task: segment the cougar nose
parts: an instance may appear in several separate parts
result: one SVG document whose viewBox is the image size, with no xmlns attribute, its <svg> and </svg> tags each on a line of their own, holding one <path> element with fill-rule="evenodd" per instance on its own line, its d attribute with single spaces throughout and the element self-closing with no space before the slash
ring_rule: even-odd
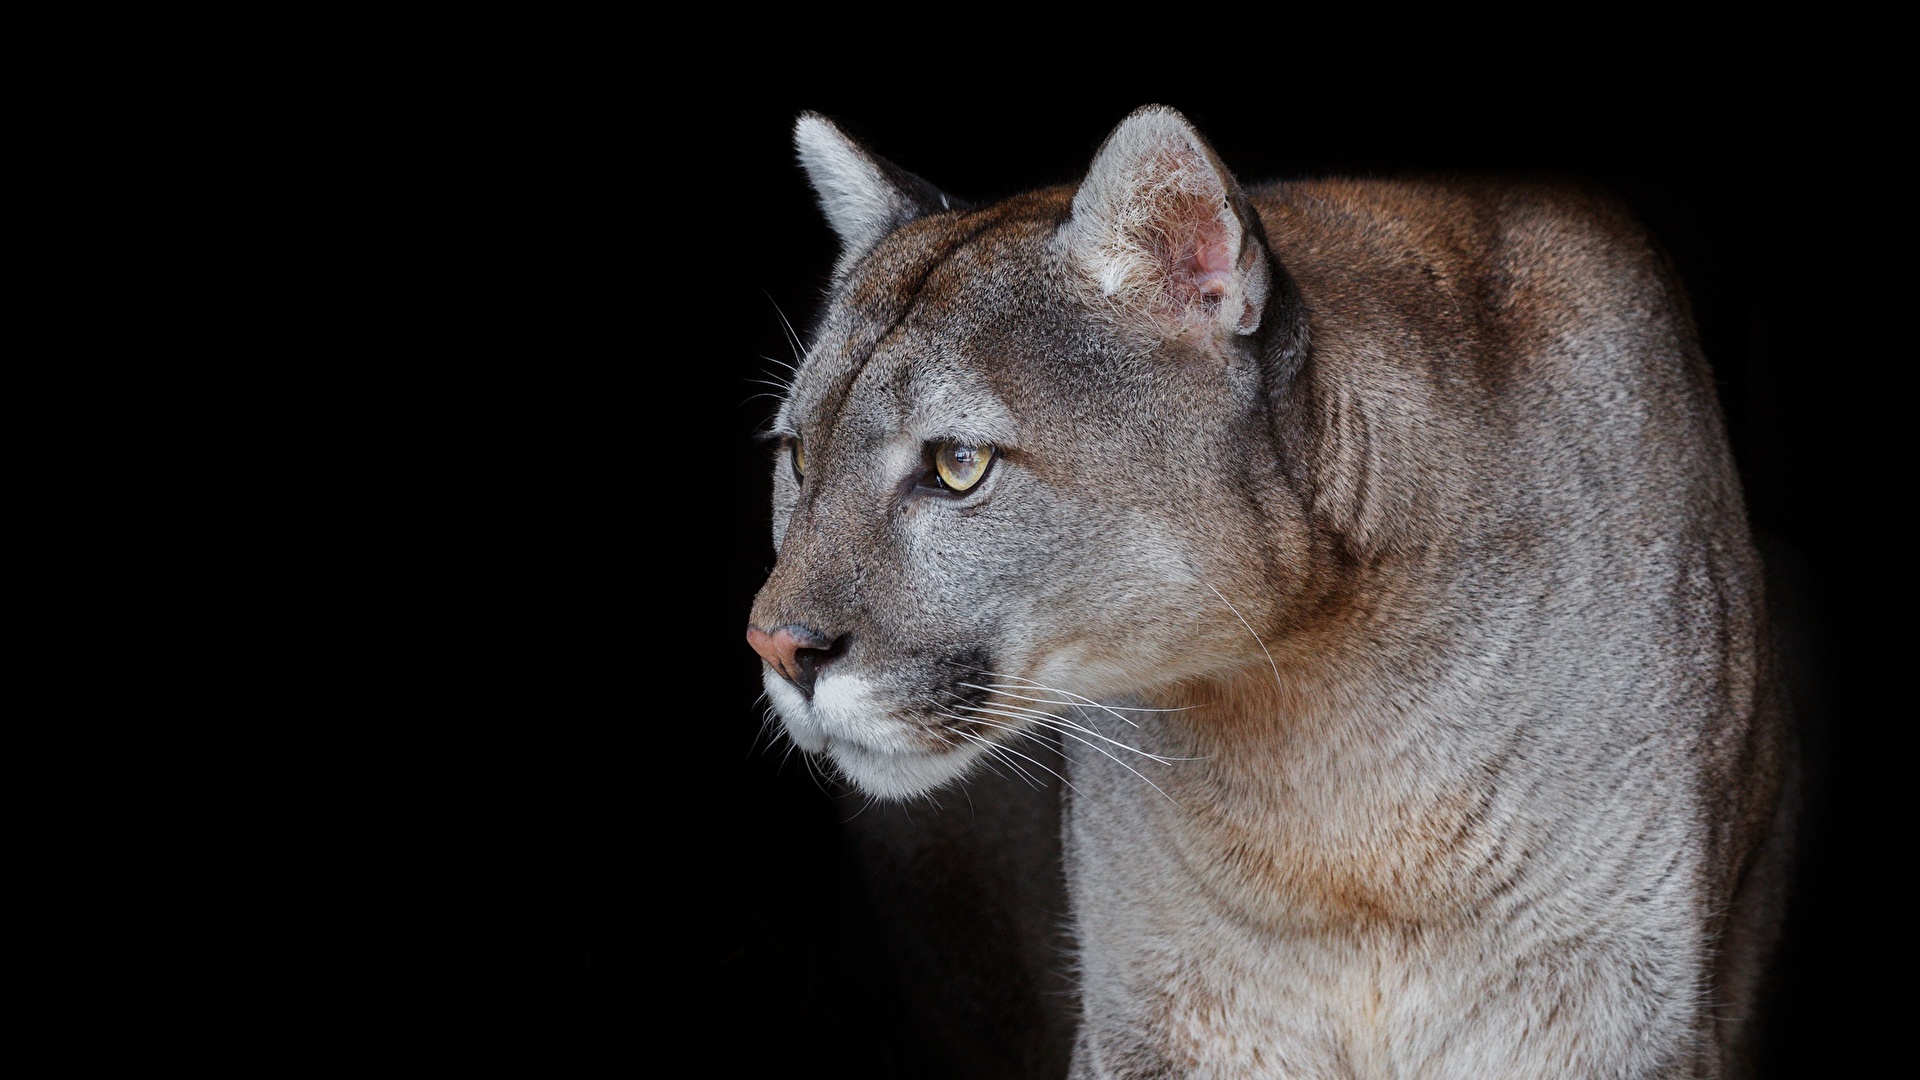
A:
<svg viewBox="0 0 1920 1080">
<path fill-rule="evenodd" d="M 804 625 L 788 624 L 768 633 L 750 625 L 746 633 L 748 644 L 776 671 L 810 697 L 819 669 L 844 651 L 846 636 L 831 640 Z"/>
</svg>

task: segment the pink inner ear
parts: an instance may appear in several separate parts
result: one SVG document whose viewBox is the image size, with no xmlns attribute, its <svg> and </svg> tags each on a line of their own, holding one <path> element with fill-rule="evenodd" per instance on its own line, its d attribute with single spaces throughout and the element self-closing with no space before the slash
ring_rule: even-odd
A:
<svg viewBox="0 0 1920 1080">
<path fill-rule="evenodd" d="M 1189 289 L 1200 302 L 1211 306 L 1226 296 L 1230 289 L 1235 269 L 1226 231 L 1216 215 L 1208 214 L 1205 218 L 1188 222 L 1194 231 L 1191 241 L 1185 245 L 1171 267 L 1171 283 L 1177 296 Z"/>
<path fill-rule="evenodd" d="M 1209 321 L 1236 284 L 1235 246 L 1239 237 L 1221 217 L 1227 195 L 1210 161 L 1194 146 L 1178 143 L 1161 146 L 1146 175 L 1150 178 L 1137 190 L 1150 208 L 1135 234 L 1157 258 L 1160 292 L 1158 304 L 1166 314 L 1182 321 L 1195 318 Z"/>
</svg>

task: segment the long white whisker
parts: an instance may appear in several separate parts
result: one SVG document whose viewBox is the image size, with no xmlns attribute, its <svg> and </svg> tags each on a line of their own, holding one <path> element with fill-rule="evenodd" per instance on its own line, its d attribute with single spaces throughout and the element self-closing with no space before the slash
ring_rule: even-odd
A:
<svg viewBox="0 0 1920 1080">
<path fill-rule="evenodd" d="M 854 790 L 863 796 L 861 803 L 849 816 L 843 819 L 841 823 L 845 824 L 864 814 L 878 805 L 878 799 L 860 789 L 854 784 Z"/>
<path fill-rule="evenodd" d="M 1058 712 L 1035 709 L 996 700 L 991 706 L 974 704 L 963 700 L 956 700 L 951 707 L 937 702 L 936 706 L 944 709 L 959 708 L 971 711 L 987 712 L 1012 719 L 1029 721 L 1044 724 L 1066 724 L 1078 730 L 1114 741 L 1118 745 L 1124 745 L 1091 727 L 1068 720 Z M 973 684 L 958 684 L 985 690 L 991 689 Z M 991 691 L 998 697 L 1008 696 L 996 691 Z M 1052 704 L 1073 705 L 1065 702 L 1048 702 Z"/>
<path fill-rule="evenodd" d="M 809 776 L 821 792 L 831 798 L 835 796 L 832 786 L 830 776 L 823 776 L 821 770 L 824 763 L 819 760 L 811 753 L 802 753 L 801 759 Z"/>
<path fill-rule="evenodd" d="M 1021 728 L 954 713 L 937 701 L 929 699 L 941 716 L 966 724 L 979 723 L 1023 737 L 1031 737 L 1031 732 Z M 995 743 L 990 740 L 980 740 L 991 748 L 1017 756 L 1054 777 L 1070 789 L 1079 794 L 1079 789 L 1069 782 L 1064 775 L 1036 759 L 1006 744 Z M 965 737 L 976 739 L 981 737 L 959 728 L 958 733 Z"/>
<path fill-rule="evenodd" d="M 784 745 L 777 768 L 782 769 L 798 747 L 791 740 L 783 739 L 784 727 L 778 719 L 777 711 L 763 691 L 755 703 L 762 706 L 762 725 L 754 740 L 760 744 L 760 753 L 763 757 L 773 752 L 775 748 Z"/>
<path fill-rule="evenodd" d="M 1040 782 L 1017 763 L 1002 754 L 1002 749 L 998 744 L 975 733 L 962 730 L 958 732 L 963 738 L 978 745 L 991 759 L 1010 768 L 1027 782 L 1029 786 L 1037 789 L 1042 786 Z"/>
<path fill-rule="evenodd" d="M 1011 679 L 1050 694 L 1059 694 L 1071 698 L 1072 702 L 1052 702 L 1056 704 L 1079 704 L 1106 712 L 1131 726 L 1138 727 L 1138 723 L 1123 714 L 1123 712 L 1137 712 L 1152 713 L 1185 711 L 1196 706 L 1163 708 L 1113 706 L 1079 694 L 1022 677 L 993 672 L 982 672 L 989 677 Z M 1001 688 L 968 683 L 964 685 L 1012 697 L 1016 696 Z M 1025 700 L 1045 700 L 1036 698 L 1029 698 Z"/>
<path fill-rule="evenodd" d="M 1094 728 L 1072 722 L 1061 718 L 1055 717 L 1042 721 L 1034 722 L 1061 732 L 1077 731 L 1100 739 L 1112 745 L 1161 764 L 1170 765 L 1180 762 L 1206 760 L 1202 757 L 1171 757 L 1154 753 L 1113 738 Z"/>
<path fill-rule="evenodd" d="M 1004 751 L 1019 757 L 1053 776 L 1076 794 L 1080 794 L 1079 789 L 1070 782 L 1065 776 L 1038 760 L 1006 744 L 992 744 Z M 1018 728 L 989 721 L 963 717 L 950 714 L 950 718 L 970 723 L 979 723 L 1018 735 L 1030 734 Z M 976 735 L 971 737 L 980 738 Z"/>
<path fill-rule="evenodd" d="M 994 692 L 1002 696 L 1050 704 L 1090 706 L 1100 708 L 1106 711 L 1156 713 L 1169 713 L 1189 711 L 1200 706 L 1165 707 L 1110 706 L 1084 696 L 1026 679 L 1019 679 L 1019 682 L 1030 684 L 1031 687 L 1062 695 L 1064 699 L 1033 697 L 1012 693 L 1006 687 L 964 683 L 958 685 Z M 996 678 L 1018 678 L 987 672 L 989 676 Z"/>
<path fill-rule="evenodd" d="M 1103 705 L 1096 700 L 1065 689 L 1056 687 L 1025 677 L 1007 673 L 977 669 L 982 675 L 996 679 L 1004 679 L 1026 687 L 1064 696 L 1076 703 L 1092 706 Z M 1133 712 L 1170 712 L 1185 711 L 1198 706 L 1189 706 L 1173 708 L 1163 708 L 1128 706 L 1111 706 L 1122 711 Z"/>
<path fill-rule="evenodd" d="M 1179 805 L 1150 779 L 1114 754 L 1096 743 L 1091 742 L 1068 730 L 1062 730 L 1061 733 L 1082 743 L 1109 758 L 1141 779 L 1171 803 Z M 1010 731 L 1018 731 L 1019 729 L 994 721 L 978 718 L 972 718 L 973 722 Z"/>
<path fill-rule="evenodd" d="M 993 704 L 994 708 L 1004 710 L 1004 715 L 1014 715 L 1038 719 L 1050 719 L 1059 714 L 1052 711 L 1035 709 L 1020 705 L 996 700 Z M 958 706 L 968 708 L 982 708 L 964 701 L 958 701 Z"/>
<path fill-rule="evenodd" d="M 1284 692 L 1284 684 L 1269 650 L 1245 618 L 1211 582 L 1202 580 L 1239 620 L 1260 647 L 1268 660 L 1276 682 L 1276 688 Z"/>
<path fill-rule="evenodd" d="M 1095 728 L 1060 717 L 1050 717 L 1031 721 L 1037 724 L 1064 733 L 1075 731 L 1092 736 L 1129 752 L 1164 765 L 1169 765 L 1181 762 L 1207 760 L 1203 757 L 1175 757 L 1157 754 L 1114 738 Z"/>
<path fill-rule="evenodd" d="M 985 686 L 972 683 L 961 683 L 960 685 L 993 693 L 1003 696 L 1060 705 L 1075 705 L 1093 708 L 1106 712 L 1130 726 L 1139 727 L 1137 722 L 1118 711 L 1113 707 L 1084 696 L 1035 683 L 1034 686 L 1049 693 L 1066 694 L 1075 700 L 1062 701 L 1031 697 L 1010 693 L 1005 688 Z M 991 673 L 987 673 L 993 677 L 1001 677 Z M 1021 680 L 1028 683 L 1033 680 Z"/>
<path fill-rule="evenodd" d="M 803 358 L 804 350 L 801 340 L 791 323 L 771 294 L 763 288 L 762 291 L 773 307 L 783 326 L 789 343 L 794 352 L 796 360 Z"/>
<path fill-rule="evenodd" d="M 1076 732 L 1087 734 L 1111 744 L 1162 764 L 1171 764 L 1175 761 L 1192 759 L 1173 759 L 1160 756 L 1117 740 L 1093 728 L 1078 724 L 1053 715 L 1024 712 L 1010 712 L 972 704 L 965 704 L 960 706 L 970 713 L 980 713 L 1039 724 L 1070 735 Z"/>
<path fill-rule="evenodd" d="M 1004 686 L 991 686 L 968 682 L 960 682 L 958 686 L 985 691 L 1004 697 L 1053 705 L 1066 706 L 1087 706 L 1105 708 L 1100 703 L 1074 695 L 1073 698 L 1046 698 L 1014 693 Z M 1127 723 L 1137 725 L 1131 720 L 1117 713 L 1114 714 Z M 1036 684 L 1040 688 L 1051 692 L 1066 693 Z"/>
</svg>

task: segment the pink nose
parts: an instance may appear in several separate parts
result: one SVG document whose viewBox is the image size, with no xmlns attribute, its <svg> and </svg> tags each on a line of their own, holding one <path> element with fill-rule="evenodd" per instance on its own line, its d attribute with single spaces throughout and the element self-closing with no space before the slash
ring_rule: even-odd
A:
<svg viewBox="0 0 1920 1080">
<path fill-rule="evenodd" d="M 782 676 L 807 694 L 811 694 L 818 667 L 832 655 L 830 651 L 835 642 L 799 623 L 779 627 L 768 633 L 750 625 L 746 633 L 748 643 L 760 657 Z"/>
</svg>

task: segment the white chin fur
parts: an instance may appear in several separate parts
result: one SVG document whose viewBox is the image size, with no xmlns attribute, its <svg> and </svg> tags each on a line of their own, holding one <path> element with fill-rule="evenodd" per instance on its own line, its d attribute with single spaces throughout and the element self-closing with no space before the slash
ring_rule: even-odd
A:
<svg viewBox="0 0 1920 1080">
<path fill-rule="evenodd" d="M 878 798 L 902 800 L 926 794 L 965 773 L 982 751 L 972 743 L 940 754 L 899 754 L 871 751 L 853 744 L 829 743 L 827 754 L 840 771 L 864 791 Z"/>
<path fill-rule="evenodd" d="M 789 682 L 769 668 L 763 672 L 763 687 L 782 720 L 789 737 L 802 750 L 811 753 L 824 752 L 827 746 L 827 737 L 814 720 L 807 699 Z"/>
<path fill-rule="evenodd" d="M 922 795 L 964 774 L 979 756 L 982 749 L 970 744 L 939 753 L 928 753 L 912 728 L 891 717 L 879 702 L 868 681 L 848 674 L 821 678 L 811 700 L 770 669 L 764 673 L 763 684 L 790 737 L 803 751 L 826 756 L 848 779 L 870 795 L 887 799 L 906 799 Z"/>
</svg>

